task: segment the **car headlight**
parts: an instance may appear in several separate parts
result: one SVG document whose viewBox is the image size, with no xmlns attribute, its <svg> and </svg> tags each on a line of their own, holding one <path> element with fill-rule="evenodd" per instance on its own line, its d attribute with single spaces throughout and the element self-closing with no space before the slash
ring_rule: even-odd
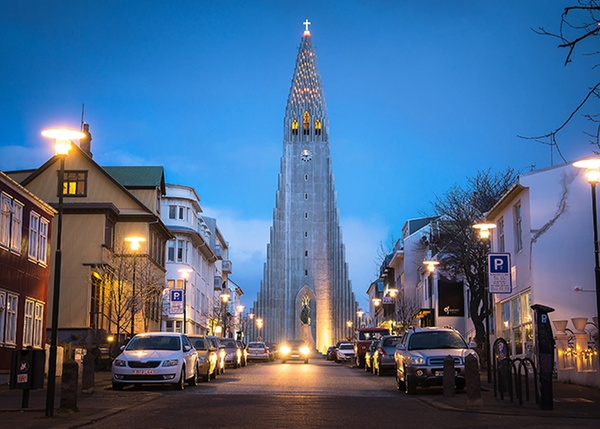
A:
<svg viewBox="0 0 600 429">
<path fill-rule="evenodd" d="M 285 355 L 289 354 L 291 350 L 290 349 L 288 346 L 282 346 L 280 350 L 278 351 L 282 354 Z"/>
<path fill-rule="evenodd" d="M 121 359 L 117 359 L 113 361 L 114 366 L 121 367 L 125 367 L 126 365 L 126 361 Z"/>
<path fill-rule="evenodd" d="M 426 359 L 424 357 L 420 356 L 410 356 L 409 359 L 409 363 L 416 365 L 423 365 L 426 363 Z"/>
<path fill-rule="evenodd" d="M 310 351 L 308 347 L 306 346 L 304 346 L 300 348 L 300 352 L 304 355 L 308 355 Z"/>
<path fill-rule="evenodd" d="M 170 359 L 163 361 L 163 362 L 162 366 L 166 367 L 177 366 L 179 362 L 178 359 Z"/>
</svg>

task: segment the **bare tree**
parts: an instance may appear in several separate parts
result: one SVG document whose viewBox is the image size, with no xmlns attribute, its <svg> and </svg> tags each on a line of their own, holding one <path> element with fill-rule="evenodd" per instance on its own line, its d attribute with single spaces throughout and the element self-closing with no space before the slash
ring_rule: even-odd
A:
<svg viewBox="0 0 600 429">
<path fill-rule="evenodd" d="M 562 14 L 558 31 L 554 32 L 549 31 L 542 27 L 532 30 L 539 34 L 559 39 L 559 47 L 567 50 L 565 61 L 565 66 L 572 62 L 575 51 L 589 50 L 582 55 L 591 56 L 600 53 L 593 44 L 594 38 L 600 34 L 600 4 L 595 0 L 578 0 L 577 4 L 565 7 Z M 563 161 L 567 162 L 559 147 L 557 136 L 573 119 L 576 115 L 581 114 L 593 123 L 594 132 L 584 132 L 590 139 L 590 143 L 595 147 L 594 152 L 598 155 L 600 147 L 600 115 L 593 113 L 582 113 L 584 106 L 588 106 L 592 100 L 600 98 L 600 80 L 590 87 L 577 106 L 573 108 L 571 112 L 563 123 L 554 130 L 542 135 L 531 137 L 520 136 L 555 148 Z"/>
<path fill-rule="evenodd" d="M 416 299 L 408 297 L 401 291 L 396 300 L 395 305 L 395 320 L 400 326 L 400 331 L 405 332 L 408 328 L 408 327 L 413 325 L 416 319 L 415 316 L 420 308 Z"/>
<path fill-rule="evenodd" d="M 490 313 L 490 309 L 484 306 L 485 277 L 486 273 L 485 267 L 488 244 L 480 240 L 473 225 L 483 220 L 484 216 L 503 195 L 516 183 L 518 176 L 512 168 L 508 168 L 503 172 L 493 175 L 488 171 L 478 172 L 476 176 L 469 179 L 466 187 L 455 186 L 442 197 L 438 197 L 433 204 L 436 215 L 440 216 L 440 220 L 437 224 L 438 236 L 434 238 L 437 248 L 440 267 L 446 274 L 463 277 L 470 292 L 469 311 L 475 328 L 476 338 L 480 350 L 484 350 L 485 332 L 484 322 Z"/>
</svg>

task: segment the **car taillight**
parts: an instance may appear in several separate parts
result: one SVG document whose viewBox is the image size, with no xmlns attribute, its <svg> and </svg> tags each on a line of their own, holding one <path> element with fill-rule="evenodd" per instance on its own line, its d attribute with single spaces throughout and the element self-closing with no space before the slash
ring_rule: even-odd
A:
<svg viewBox="0 0 600 429">
<path fill-rule="evenodd" d="M 382 355 L 386 355 L 386 354 L 385 350 L 381 349 L 379 353 Z"/>
</svg>

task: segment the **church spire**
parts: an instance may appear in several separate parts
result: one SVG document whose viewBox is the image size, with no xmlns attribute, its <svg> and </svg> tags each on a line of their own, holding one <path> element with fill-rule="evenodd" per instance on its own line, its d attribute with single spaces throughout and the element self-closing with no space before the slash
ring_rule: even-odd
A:
<svg viewBox="0 0 600 429">
<path fill-rule="evenodd" d="M 328 118 L 321 80 L 317 62 L 317 57 L 309 29 L 310 21 L 306 20 L 303 24 L 305 27 L 297 57 L 287 104 L 285 120 L 285 141 L 305 140 L 300 136 L 318 136 L 320 140 L 326 138 L 328 127 Z"/>
</svg>

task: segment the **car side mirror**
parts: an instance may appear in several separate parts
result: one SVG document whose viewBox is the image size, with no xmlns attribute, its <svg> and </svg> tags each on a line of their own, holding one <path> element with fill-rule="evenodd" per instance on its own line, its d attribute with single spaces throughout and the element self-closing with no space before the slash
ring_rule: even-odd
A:
<svg viewBox="0 0 600 429">
<path fill-rule="evenodd" d="M 406 350 L 406 348 L 405 344 L 401 343 L 396 346 L 396 348 L 397 350 L 404 351 Z"/>
<path fill-rule="evenodd" d="M 188 352 L 192 349 L 191 346 L 187 345 L 186 345 L 183 346 L 183 350 L 184 352 Z"/>
<path fill-rule="evenodd" d="M 122 351 L 124 351 L 125 347 L 125 345 L 122 345 L 118 348 Z"/>
<path fill-rule="evenodd" d="M 476 349 L 477 347 L 477 343 L 473 341 L 471 341 L 470 343 L 469 341 L 468 348 L 471 349 Z"/>
</svg>

